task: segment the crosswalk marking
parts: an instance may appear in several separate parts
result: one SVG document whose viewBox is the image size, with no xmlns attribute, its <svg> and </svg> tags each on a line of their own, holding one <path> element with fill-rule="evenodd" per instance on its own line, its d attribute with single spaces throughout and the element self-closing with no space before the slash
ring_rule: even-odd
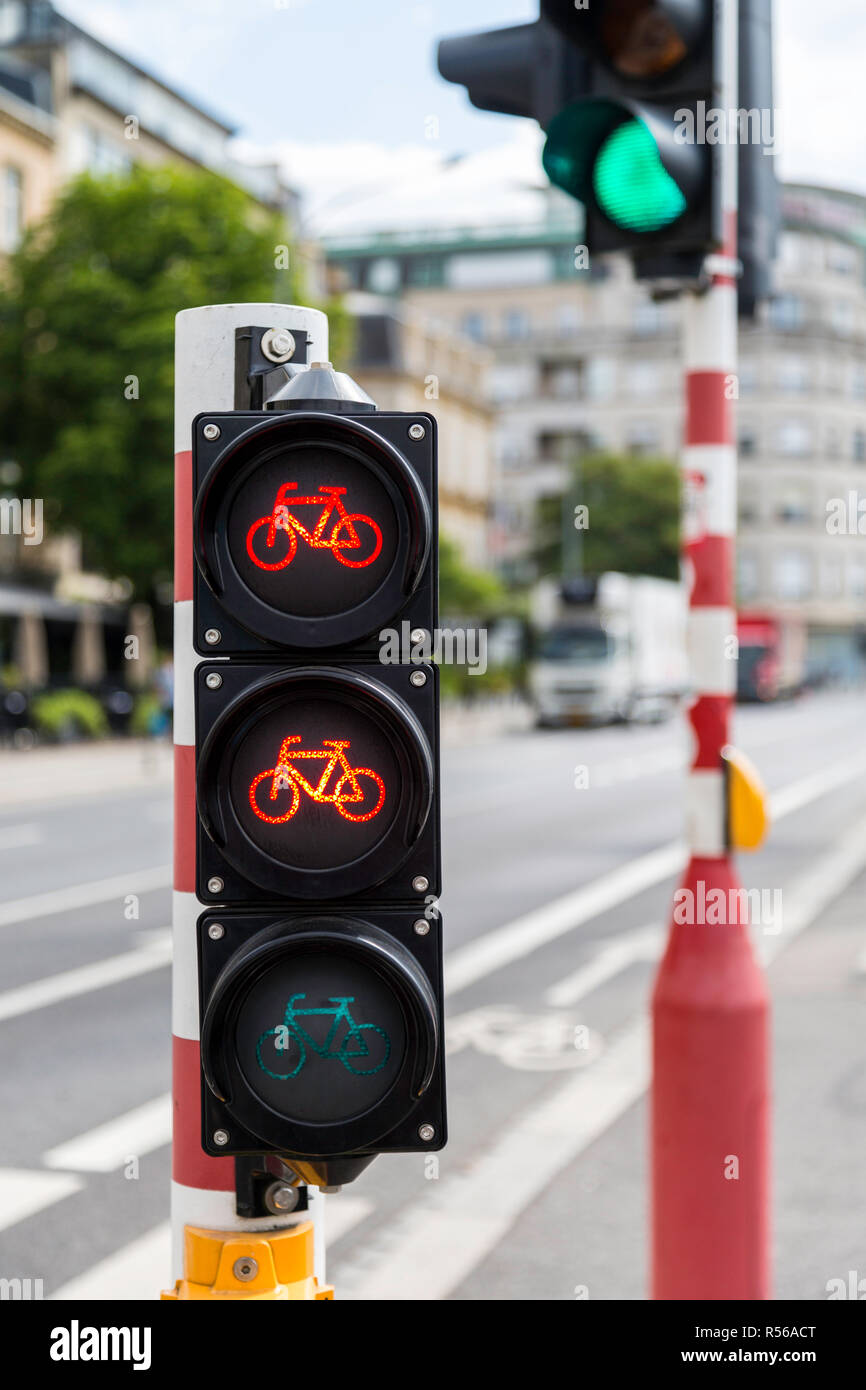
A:
<svg viewBox="0 0 866 1390">
<path fill-rule="evenodd" d="M 0 994 L 0 1021 L 7 1020 L 75 996 L 79 996 L 166 966 L 172 957 L 168 941 L 147 946 L 20 986 Z"/>
<path fill-rule="evenodd" d="M 42 1162 L 48 1168 L 87 1172 L 110 1172 L 122 1166 L 130 1156 L 140 1157 L 170 1142 L 172 1125 L 172 1099 L 170 1093 L 165 1094 L 53 1148 L 43 1155 Z"/>
<path fill-rule="evenodd" d="M 29 1217 L 80 1190 L 85 1184 L 73 1175 L 6 1168 L 1 1168 L 0 1173 L 0 1230 L 5 1229 Z"/>
</svg>

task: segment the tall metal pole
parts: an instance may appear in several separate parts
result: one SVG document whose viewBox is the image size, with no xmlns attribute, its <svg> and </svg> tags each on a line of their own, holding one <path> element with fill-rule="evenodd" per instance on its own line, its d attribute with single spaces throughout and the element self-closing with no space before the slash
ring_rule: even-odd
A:
<svg viewBox="0 0 866 1390">
<path fill-rule="evenodd" d="M 684 306 L 686 424 L 683 466 L 687 478 L 702 475 L 706 530 L 684 546 L 692 574 L 689 645 L 694 701 L 689 712 L 695 756 L 688 776 L 687 833 L 690 854 L 653 996 L 652 1177 L 652 1294 L 655 1299 L 694 1300 L 766 1299 L 769 1295 L 768 1242 L 768 1001 L 764 978 L 754 958 L 748 929 L 734 912 L 706 923 L 703 906 L 712 890 L 722 890 L 725 905 L 739 887 L 728 844 L 726 793 L 721 751 L 728 742 L 735 687 L 734 545 L 736 520 L 736 459 L 734 411 L 737 331 L 737 296 L 734 263 L 737 247 L 737 146 L 729 142 L 723 149 L 723 202 L 726 232 L 723 256 L 710 262 L 713 280 L 707 293 L 687 295 Z M 717 0 L 724 13 L 722 104 L 726 112 L 737 111 L 738 0 Z"/>
<path fill-rule="evenodd" d="M 175 378 L 175 464 L 174 823 L 173 987 L 172 994 L 173 1067 L 173 1170 L 172 1193 L 173 1281 L 190 1277 L 189 1231 L 207 1231 L 228 1237 L 241 1232 L 265 1234 L 292 1226 L 298 1217 L 241 1218 L 236 1213 L 235 1160 L 206 1155 L 201 1145 L 201 1079 L 199 1037 L 199 1002 L 196 923 L 205 906 L 196 897 L 195 668 L 200 659 L 193 646 L 193 497 L 191 435 L 193 419 L 204 410 L 229 411 L 235 408 L 235 329 L 250 325 L 306 330 L 310 340 L 310 360 L 328 360 L 328 322 L 321 311 L 275 304 L 232 304 L 188 309 L 177 315 Z M 310 1188 L 310 1216 L 315 1222 L 315 1277 L 324 1286 L 323 1197 Z"/>
</svg>

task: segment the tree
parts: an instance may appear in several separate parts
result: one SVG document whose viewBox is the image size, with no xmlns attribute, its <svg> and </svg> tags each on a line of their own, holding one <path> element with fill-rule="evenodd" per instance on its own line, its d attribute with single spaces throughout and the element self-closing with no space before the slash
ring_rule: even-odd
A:
<svg viewBox="0 0 866 1390">
<path fill-rule="evenodd" d="M 464 561 L 458 546 L 454 541 L 440 533 L 439 542 L 439 609 L 444 615 L 452 617 L 489 617 L 499 612 L 503 605 L 505 597 L 502 585 L 496 576 L 488 572 L 473 568 Z"/>
<path fill-rule="evenodd" d="M 535 552 L 540 575 L 562 575 L 563 508 L 568 507 L 568 525 L 575 507 L 582 508 L 574 519 L 581 525 L 582 571 L 590 575 L 612 570 L 675 579 L 679 576 L 680 535 L 680 485 L 677 465 L 665 459 L 648 459 L 605 454 L 587 456 L 574 465 L 568 494 L 542 498 L 537 507 Z"/>
<path fill-rule="evenodd" d="M 13 459 L 22 467 L 25 494 L 44 498 L 53 529 L 81 533 L 86 566 L 114 577 L 127 577 L 143 596 L 171 572 L 173 492 L 173 318 L 180 309 L 208 303 L 268 300 L 298 302 L 300 289 L 292 269 L 277 269 L 286 229 L 278 216 L 266 213 L 236 186 L 207 171 L 138 167 L 126 174 L 96 179 L 86 175 L 68 187 L 45 221 L 31 230 L 7 265 L 0 290 L 0 459 Z"/>
</svg>

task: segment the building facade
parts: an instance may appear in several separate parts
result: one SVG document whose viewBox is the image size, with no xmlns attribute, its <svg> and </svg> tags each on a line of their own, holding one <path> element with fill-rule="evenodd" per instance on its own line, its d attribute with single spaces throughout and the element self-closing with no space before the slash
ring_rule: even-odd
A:
<svg viewBox="0 0 866 1390">
<path fill-rule="evenodd" d="M 390 293 L 433 326 L 489 347 L 495 359 L 488 378 L 497 420 L 492 539 L 495 562 L 518 578 L 530 578 L 533 522 L 538 497 L 561 493 L 570 461 L 589 450 L 677 458 L 682 436 L 681 310 L 678 300 L 655 304 L 633 279 L 628 261 L 614 256 L 585 267 L 579 209 L 552 198 L 538 226 L 456 230 L 425 239 L 414 232 L 325 241 L 333 284 Z M 866 198 L 803 186 L 787 186 L 783 195 L 784 220 L 773 297 L 740 333 L 738 586 L 740 606 L 796 616 L 807 624 L 813 668 L 848 675 L 860 669 L 866 621 L 866 515 L 858 531 L 859 499 L 866 514 Z"/>
</svg>

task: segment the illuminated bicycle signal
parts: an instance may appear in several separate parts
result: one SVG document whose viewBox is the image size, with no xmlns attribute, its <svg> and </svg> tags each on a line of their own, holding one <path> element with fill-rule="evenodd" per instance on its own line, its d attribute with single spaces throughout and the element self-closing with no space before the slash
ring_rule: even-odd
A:
<svg viewBox="0 0 866 1390">
<path fill-rule="evenodd" d="M 380 527 L 371 517 L 361 513 L 348 513 L 341 499 L 347 488 L 321 484 L 318 493 L 304 496 L 289 496 L 298 486 L 297 482 L 286 482 L 279 487 L 271 514 L 260 518 L 251 525 L 246 538 L 247 553 L 254 564 L 265 571 L 279 571 L 287 568 L 297 553 L 299 538 L 315 550 L 330 550 L 338 562 L 350 568 L 364 568 L 373 563 L 382 550 L 382 533 Z M 319 505 L 323 509 L 313 529 L 309 530 L 289 509 L 289 502 L 292 506 Z M 333 526 L 329 533 L 324 534 L 333 518 Z"/>
<path fill-rule="evenodd" d="M 355 1001 L 354 996 L 330 997 L 329 1004 L 334 1007 L 296 1008 L 296 1001 L 306 999 L 305 993 L 291 995 L 286 1005 L 283 1023 L 264 1032 L 256 1043 L 256 1056 L 259 1068 L 275 1080 L 291 1080 L 298 1076 L 306 1061 L 309 1048 L 321 1058 L 338 1060 L 352 1075 L 371 1076 L 381 1071 L 388 1062 L 391 1051 L 390 1039 L 384 1029 L 373 1023 L 356 1024 L 348 1006 Z M 266 1040 L 274 1037 L 274 1050 L 285 1053 L 292 1042 L 300 1055 L 292 1071 L 276 1072 L 266 1065 L 261 1053 Z M 332 1021 L 323 1045 L 319 1044 L 306 1028 L 297 1021 L 302 1017 L 331 1017 Z M 344 1021 L 347 1030 L 338 1045 L 334 1046 L 339 1027 Z"/>
<path fill-rule="evenodd" d="M 333 804 L 340 815 L 350 822 L 367 822 L 378 814 L 384 804 L 385 786 L 379 774 L 369 768 L 351 768 L 344 751 L 350 747 L 349 740 L 323 740 L 324 748 L 306 751 L 292 746 L 301 742 L 301 735 L 290 735 L 283 740 L 275 767 L 259 772 L 250 785 L 249 799 L 252 810 L 259 819 L 271 824 L 281 824 L 290 820 L 298 810 L 302 791 L 315 802 Z M 325 758 L 327 764 L 315 787 L 293 763 L 296 759 Z M 280 799 L 281 793 L 288 793 L 289 806 L 279 814 L 272 814 L 258 802 L 259 789 L 270 780 L 267 800 L 273 804 Z M 340 774 L 331 793 L 326 792 L 327 783 L 339 768 Z M 357 812 L 349 807 L 362 807 Z"/>
</svg>

